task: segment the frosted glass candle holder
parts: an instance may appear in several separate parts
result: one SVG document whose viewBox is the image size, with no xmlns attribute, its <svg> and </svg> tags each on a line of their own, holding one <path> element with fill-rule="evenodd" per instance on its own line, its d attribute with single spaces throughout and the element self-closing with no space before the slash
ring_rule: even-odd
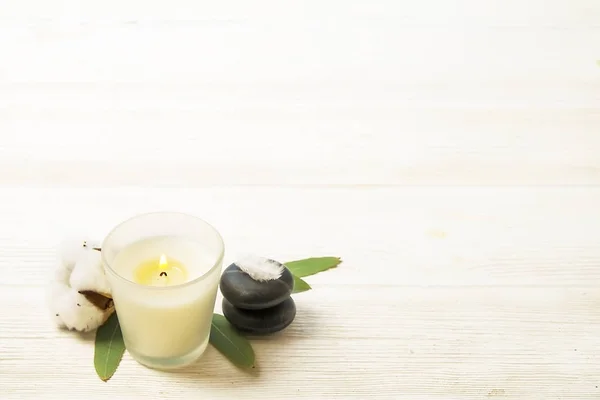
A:
<svg viewBox="0 0 600 400">
<path fill-rule="evenodd" d="M 224 253 L 224 244 L 220 233 L 205 221 L 185 214 L 162 212 L 139 215 L 120 224 L 109 233 L 102 245 L 102 256 L 104 268 L 112 291 L 113 300 L 127 350 L 134 359 L 145 366 L 158 369 L 175 369 L 194 363 L 203 353 L 207 346 Z"/>
</svg>

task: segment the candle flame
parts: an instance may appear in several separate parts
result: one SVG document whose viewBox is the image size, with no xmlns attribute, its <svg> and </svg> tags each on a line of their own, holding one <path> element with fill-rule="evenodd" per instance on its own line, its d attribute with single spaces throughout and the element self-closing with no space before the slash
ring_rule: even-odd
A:
<svg viewBox="0 0 600 400">
<path fill-rule="evenodd" d="M 159 269 L 163 270 L 167 269 L 167 267 L 168 265 L 166 256 L 163 253 L 160 258 L 159 265 Z"/>
</svg>

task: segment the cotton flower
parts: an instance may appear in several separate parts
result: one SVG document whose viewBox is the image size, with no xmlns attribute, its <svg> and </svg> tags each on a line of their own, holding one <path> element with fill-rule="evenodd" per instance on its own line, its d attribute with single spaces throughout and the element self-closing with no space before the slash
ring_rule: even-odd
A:
<svg viewBox="0 0 600 400">
<path fill-rule="evenodd" d="M 64 241 L 59 248 L 59 258 L 48 288 L 48 304 L 53 320 L 58 327 L 85 332 L 94 330 L 102 324 L 114 310 L 110 296 L 110 289 L 102 268 L 100 251 L 98 251 L 98 244 L 92 241 Z"/>
<path fill-rule="evenodd" d="M 99 243 L 91 239 L 73 239 L 69 238 L 62 241 L 59 245 L 59 250 L 58 252 L 59 260 L 67 269 L 72 270 L 80 256 L 88 250 L 101 247 Z"/>
<path fill-rule="evenodd" d="M 111 291 L 103 269 L 100 251 L 90 249 L 90 250 L 82 252 L 77 261 L 69 278 L 69 283 L 72 288 L 81 291 L 91 290 L 98 293 L 110 295 Z"/>
<path fill-rule="evenodd" d="M 84 332 L 92 331 L 96 329 L 106 321 L 106 312 L 97 307 L 93 304 L 83 295 L 70 287 L 65 290 L 56 294 L 52 299 L 50 304 L 51 312 L 54 312 L 54 319 L 59 327 Z"/>
<path fill-rule="evenodd" d="M 239 268 L 253 279 L 257 281 L 266 281 L 278 279 L 280 278 L 284 270 L 284 266 L 269 259 L 250 255 L 248 255 L 243 257 L 235 263 Z"/>
</svg>

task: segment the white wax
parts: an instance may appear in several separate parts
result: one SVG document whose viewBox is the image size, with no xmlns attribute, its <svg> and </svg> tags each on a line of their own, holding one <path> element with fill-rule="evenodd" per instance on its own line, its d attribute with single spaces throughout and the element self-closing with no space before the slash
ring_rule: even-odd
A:
<svg viewBox="0 0 600 400">
<path fill-rule="evenodd" d="M 134 272 L 141 263 L 150 259 L 159 259 L 161 254 L 178 259 L 187 269 L 188 281 L 192 281 L 209 271 L 216 261 L 215 256 L 198 242 L 180 237 L 156 237 L 136 242 L 119 251 L 112 262 L 112 267 L 117 274 L 130 281 L 125 281 L 109 274 L 116 309 L 127 349 L 131 353 L 150 358 L 174 358 L 184 356 L 207 345 L 221 268 L 217 269 L 200 281 L 167 287 L 151 287 L 132 283 Z"/>
</svg>

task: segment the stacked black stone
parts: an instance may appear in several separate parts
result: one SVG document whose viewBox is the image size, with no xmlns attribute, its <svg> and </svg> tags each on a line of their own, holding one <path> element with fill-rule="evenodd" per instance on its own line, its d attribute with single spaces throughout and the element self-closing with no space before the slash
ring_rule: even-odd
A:
<svg viewBox="0 0 600 400">
<path fill-rule="evenodd" d="M 239 330 L 252 334 L 269 334 L 282 330 L 291 324 L 295 317 L 296 307 L 291 295 L 294 285 L 293 275 L 284 265 L 281 276 L 277 279 L 262 281 L 255 280 L 234 263 L 225 269 L 220 279 L 220 289 L 224 297 L 222 304 L 223 313 L 229 322 Z M 269 260 L 280 265 L 277 261 Z"/>
</svg>

